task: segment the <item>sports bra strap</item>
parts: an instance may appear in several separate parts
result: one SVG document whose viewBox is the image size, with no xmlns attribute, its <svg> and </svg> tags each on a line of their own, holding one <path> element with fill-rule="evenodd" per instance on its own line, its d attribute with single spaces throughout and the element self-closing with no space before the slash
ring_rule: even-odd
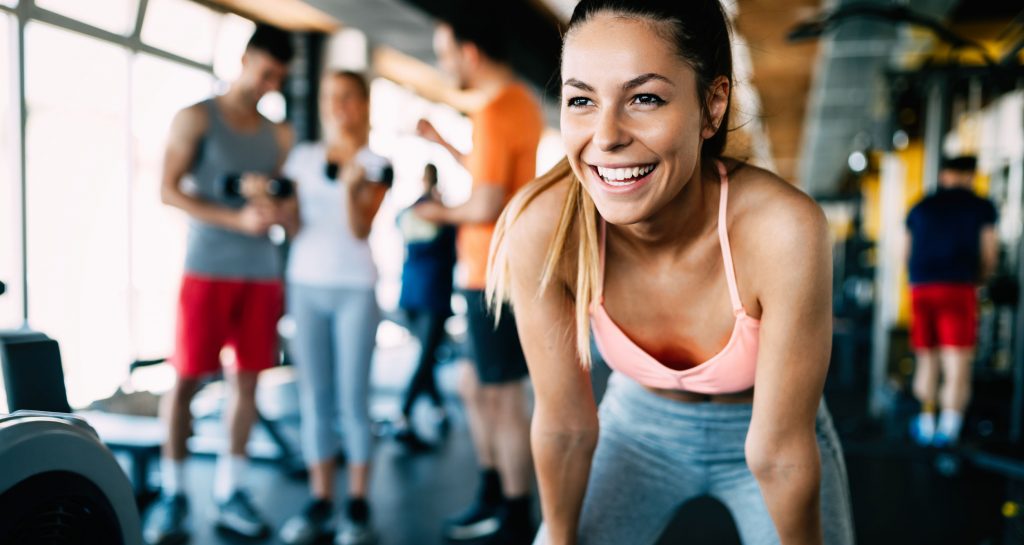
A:
<svg viewBox="0 0 1024 545">
<path fill-rule="evenodd" d="M 726 169 L 722 161 L 716 161 L 721 181 L 720 199 L 718 223 L 718 231 L 725 269 L 727 283 L 734 314 L 738 316 L 745 313 L 739 294 L 735 274 L 729 241 L 726 227 L 727 221 L 728 177 Z M 600 217 L 599 251 L 600 263 L 600 275 L 598 289 L 598 303 L 603 305 L 604 299 L 603 294 L 605 270 L 605 262 L 607 231 L 607 222 Z"/>
<path fill-rule="evenodd" d="M 718 224 L 718 231 L 729 292 L 734 313 L 738 316 L 745 312 L 739 296 L 727 230 L 728 175 L 724 164 L 720 161 L 716 161 L 721 181 L 720 200 Z"/>
</svg>

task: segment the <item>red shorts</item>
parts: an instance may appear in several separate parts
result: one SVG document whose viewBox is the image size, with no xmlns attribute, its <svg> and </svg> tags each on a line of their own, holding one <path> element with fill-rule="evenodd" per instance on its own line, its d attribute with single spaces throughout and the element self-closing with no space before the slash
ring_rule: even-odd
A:
<svg viewBox="0 0 1024 545">
<path fill-rule="evenodd" d="M 280 281 L 256 281 L 206 278 L 186 274 L 183 280 L 179 298 L 175 354 L 172 361 L 180 377 L 195 378 L 221 371 L 221 352 L 226 346 L 234 350 L 234 368 L 239 371 L 261 371 L 275 365 L 278 359 L 277 324 L 283 312 L 283 287 Z"/>
<path fill-rule="evenodd" d="M 938 283 L 911 286 L 911 343 L 914 348 L 922 349 L 941 347 L 969 348 L 975 346 L 977 331 L 977 298 L 975 286 L 968 284 L 947 284 Z"/>
</svg>

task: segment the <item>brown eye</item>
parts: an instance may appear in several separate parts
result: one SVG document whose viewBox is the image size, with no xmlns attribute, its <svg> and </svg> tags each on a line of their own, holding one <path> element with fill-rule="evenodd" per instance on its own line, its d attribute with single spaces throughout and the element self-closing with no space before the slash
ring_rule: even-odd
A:
<svg viewBox="0 0 1024 545">
<path fill-rule="evenodd" d="M 579 108 L 587 106 L 592 104 L 589 98 L 583 97 L 571 97 L 566 101 L 566 105 L 570 108 Z"/>
<path fill-rule="evenodd" d="M 656 95 L 652 94 L 642 94 L 634 96 L 633 103 L 644 105 L 653 105 L 657 106 L 665 103 L 665 101 Z"/>
</svg>

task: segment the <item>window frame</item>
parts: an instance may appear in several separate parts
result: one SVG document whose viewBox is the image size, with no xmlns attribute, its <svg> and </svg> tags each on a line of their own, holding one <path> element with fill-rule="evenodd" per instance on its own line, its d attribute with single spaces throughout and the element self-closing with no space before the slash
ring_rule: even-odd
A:
<svg viewBox="0 0 1024 545">
<path fill-rule="evenodd" d="M 138 0 L 137 11 L 131 33 L 127 35 L 118 34 L 37 6 L 34 0 L 20 0 L 15 6 L 0 5 L 0 13 L 13 15 L 15 26 L 15 59 L 16 87 L 15 98 L 18 120 L 17 157 L 17 174 L 20 220 L 20 238 L 22 313 L 21 311 L 22 326 L 27 327 L 29 320 L 29 302 L 32 294 L 29 288 L 28 268 L 27 165 L 26 141 L 28 118 L 25 79 L 25 29 L 29 22 L 43 22 L 63 30 L 80 34 L 124 48 L 132 58 L 143 53 L 207 73 L 216 79 L 213 63 L 202 63 L 144 43 L 140 38 L 150 0 Z M 130 126 L 133 113 L 129 108 L 128 117 Z M 127 80 L 130 87 L 132 79 L 130 72 Z M 129 188 L 132 180 L 129 173 Z"/>
</svg>

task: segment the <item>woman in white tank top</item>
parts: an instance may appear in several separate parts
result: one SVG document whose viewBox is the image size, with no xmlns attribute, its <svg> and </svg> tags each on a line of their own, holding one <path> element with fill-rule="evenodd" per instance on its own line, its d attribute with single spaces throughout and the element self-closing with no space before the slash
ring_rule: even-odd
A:
<svg viewBox="0 0 1024 545">
<path fill-rule="evenodd" d="M 286 273 L 288 312 L 297 328 L 289 344 L 298 374 L 304 457 L 310 472 L 311 499 L 304 510 L 287 521 L 281 530 L 281 540 L 290 544 L 310 543 L 325 534 L 337 531 L 336 544 L 354 545 L 368 543 L 373 539 L 367 501 L 371 439 L 368 405 L 370 367 L 380 315 L 374 293 L 377 276 L 367 239 L 374 218 L 390 184 L 391 163 L 367 149 L 369 130 L 369 88 L 363 76 L 349 71 L 326 74 L 321 82 L 319 104 L 324 141 L 297 145 L 285 165 L 284 173 L 297 182 L 301 225 L 292 245 Z M 343 447 L 348 460 L 348 500 L 341 512 L 342 526 L 334 530 L 335 462 Z M 344 432 L 344 446 L 335 423 L 340 413 Z"/>
</svg>

